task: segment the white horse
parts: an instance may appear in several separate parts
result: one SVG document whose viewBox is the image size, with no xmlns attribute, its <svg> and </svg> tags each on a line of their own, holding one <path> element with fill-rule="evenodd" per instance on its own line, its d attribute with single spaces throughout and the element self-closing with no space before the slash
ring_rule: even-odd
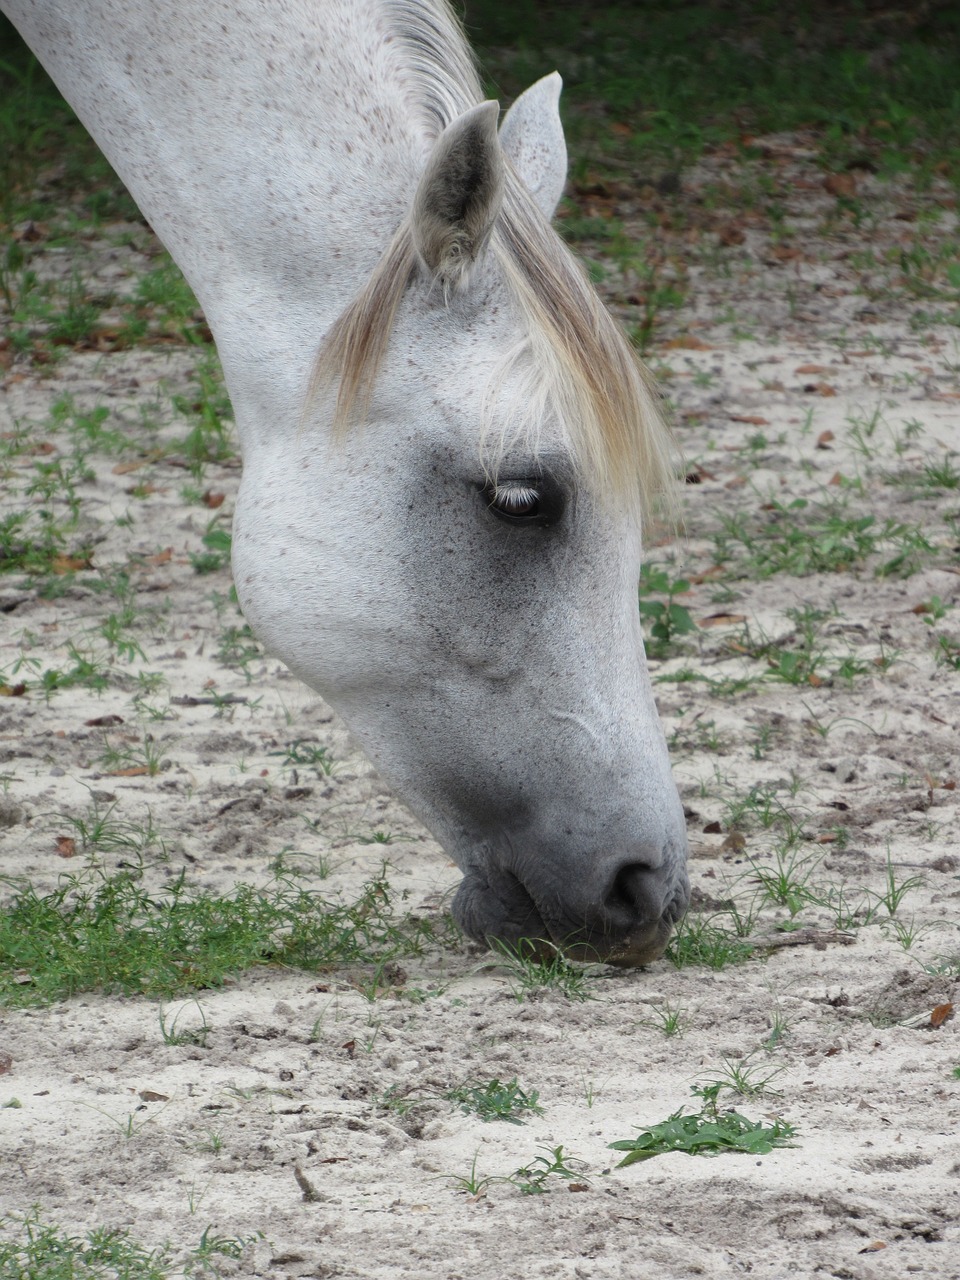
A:
<svg viewBox="0 0 960 1280">
<path fill-rule="evenodd" d="M 669 444 L 642 371 L 585 277 L 549 225 L 567 172 L 555 74 L 521 95 L 497 131 L 498 105 L 484 101 L 465 38 L 443 0 L 0 0 L 102 148 L 195 290 L 216 340 L 235 412 L 245 466 L 235 514 L 233 564 L 240 604 L 259 639 L 340 712 L 376 763 L 464 871 L 453 912 L 476 940 L 545 940 L 578 957 L 642 965 L 660 954 L 688 899 L 685 825 L 647 675 L 637 604 L 642 515 L 670 480 Z"/>
</svg>

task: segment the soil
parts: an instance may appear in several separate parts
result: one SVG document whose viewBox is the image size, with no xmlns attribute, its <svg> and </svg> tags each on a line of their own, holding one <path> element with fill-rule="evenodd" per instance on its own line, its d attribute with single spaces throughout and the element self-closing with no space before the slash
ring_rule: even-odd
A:
<svg viewBox="0 0 960 1280">
<path fill-rule="evenodd" d="M 958 999 L 960 677 L 934 639 L 956 644 L 958 490 L 920 486 L 924 466 L 960 451 L 957 328 L 945 317 L 911 325 L 916 305 L 892 287 L 873 289 L 855 255 L 867 244 L 881 254 L 910 228 L 911 193 L 866 174 L 856 180 L 874 220 L 869 233 L 841 210 L 797 136 L 760 140 L 779 161 L 797 231 L 786 254 L 766 230 L 734 216 L 701 232 L 685 308 L 660 327 L 650 358 L 674 405 L 688 476 L 685 537 L 651 547 L 652 557 L 692 584 L 678 601 L 700 625 L 650 661 L 689 823 L 695 919 L 730 923 L 729 902 L 757 905 L 752 959 L 720 969 L 660 961 L 643 971 L 596 971 L 582 1003 L 550 987 L 518 999 L 515 979 L 487 952 L 456 944 L 392 973 L 254 971 L 159 1009 L 155 1001 L 94 993 L 49 1007 L 5 1011 L 0 1029 L 0 1203 L 81 1234 L 100 1224 L 126 1227 L 148 1247 L 169 1241 L 182 1267 L 203 1236 L 244 1241 L 238 1257 L 214 1256 L 222 1276 L 483 1279 L 717 1276 L 960 1277 L 960 1044 L 958 1021 L 941 1010 Z M 96 453 L 82 495 L 95 562 L 54 599 L 11 579 L 1 589 L 3 670 L 25 657 L 26 693 L 0 698 L 0 872 L 48 889 L 79 864 L 68 819 L 114 806 L 114 819 L 162 833 L 149 873 L 226 892 L 235 881 L 267 882 L 282 850 L 329 894 L 353 895 L 382 865 L 410 908 L 439 918 L 459 875 L 442 851 L 379 781 L 333 714 L 266 654 L 223 650 L 224 633 L 240 627 L 225 568 L 200 576 L 193 565 L 213 510 L 181 496 L 190 475 L 160 446 L 184 433 L 169 398 L 189 388 L 196 350 L 168 344 L 128 351 L 74 351 L 45 368 L 14 360 L 0 384 L 0 432 L 35 422 L 37 443 L 66 453 L 72 445 L 49 411 L 67 393 L 84 409 L 101 404 L 143 444 L 133 472 Z M 883 577 L 875 571 L 897 551 L 895 536 L 863 561 L 807 574 L 743 572 L 717 585 L 718 533 L 738 520 L 759 545 L 805 522 L 833 493 L 875 520 L 922 526 L 935 549 Z M 698 1102 L 689 1090 L 744 1062 L 768 1086 L 754 1096 L 720 1095 L 755 1120 L 781 1116 L 796 1128 L 794 1144 L 761 1156 L 669 1154 L 619 1170 L 609 1145 Z M 113 607 L 92 581 L 115 565 L 134 575 L 144 658 L 115 656 L 104 693 L 75 685 L 43 697 L 38 675 L 68 666 L 67 643 L 94 634 Z M 443 1097 L 461 1083 L 516 1078 L 544 1109 L 521 1124 L 483 1121 Z M 760 901 L 757 867 L 774 868 L 784 809 L 802 826 L 794 869 L 834 907 Z M 114 279 L 139 264 L 107 236 L 46 255 L 47 270 Z M 556 1146 L 579 1163 L 576 1183 L 553 1177 L 539 1196 L 500 1180 L 471 1195 L 456 1178 L 506 1176 Z M 918 876 L 893 918 L 837 920 L 840 886 L 854 903 L 877 902 L 895 884 Z M 791 681 L 781 654 L 801 652 L 797 610 L 817 615 L 817 662 Z M 239 466 L 210 464 L 202 481 L 228 519 Z M 732 177 L 720 155 L 682 175 L 683 199 Z M 203 1043 L 165 1044 L 161 1024 L 208 1025 Z M 325 747 L 336 767 L 291 763 L 291 743 Z M 146 732 L 159 761 L 155 774 L 116 764 L 142 750 Z M 137 672 L 163 672 L 166 686 L 143 696 Z M 654 196 L 671 247 L 670 197 Z M 943 192 L 941 233 L 952 234 L 957 220 Z M 723 271 L 698 251 L 713 242 Z"/>
</svg>

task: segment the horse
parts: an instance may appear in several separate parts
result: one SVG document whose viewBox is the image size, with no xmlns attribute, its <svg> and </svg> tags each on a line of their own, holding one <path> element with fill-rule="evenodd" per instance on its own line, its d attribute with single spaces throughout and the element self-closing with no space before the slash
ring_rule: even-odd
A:
<svg viewBox="0 0 960 1280">
<path fill-rule="evenodd" d="M 263 644 L 338 711 L 374 763 L 464 873 L 451 909 L 465 933 L 479 942 L 629 966 L 644 965 L 661 955 L 689 900 L 685 823 L 647 670 L 636 597 L 644 532 L 657 500 L 673 483 L 670 440 L 645 370 L 552 225 L 568 169 L 555 72 L 528 88 L 505 114 L 483 95 L 468 41 L 444 0 L 0 0 L 6 11 L 108 158 L 195 291 L 217 343 L 244 459 L 233 531 L 233 574 L 244 615 Z"/>
</svg>

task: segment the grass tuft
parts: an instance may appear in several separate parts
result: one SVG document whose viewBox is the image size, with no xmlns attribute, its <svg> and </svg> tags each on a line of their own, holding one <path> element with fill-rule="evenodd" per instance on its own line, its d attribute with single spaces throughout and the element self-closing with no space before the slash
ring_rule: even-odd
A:
<svg viewBox="0 0 960 1280">
<path fill-rule="evenodd" d="M 208 894 L 189 884 L 183 874 L 161 890 L 148 890 L 140 867 L 111 874 L 91 866 L 79 874 L 64 876 L 53 892 L 39 895 L 31 885 L 19 886 L 13 900 L 0 911 L 0 1004 L 35 1005 L 65 999 L 84 991 L 122 992 L 164 998 L 221 985 L 228 976 L 255 966 L 270 965 L 314 970 L 343 963 L 382 963 L 395 958 L 422 954 L 434 937 L 429 922 L 411 917 L 395 918 L 389 886 L 383 874 L 367 883 L 354 902 L 331 902 L 284 875 L 259 888 L 242 882 L 229 895 Z"/>
</svg>

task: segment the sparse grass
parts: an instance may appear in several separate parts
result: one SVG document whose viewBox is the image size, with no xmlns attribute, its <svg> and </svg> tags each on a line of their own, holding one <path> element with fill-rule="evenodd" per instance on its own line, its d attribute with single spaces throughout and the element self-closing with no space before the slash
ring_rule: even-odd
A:
<svg viewBox="0 0 960 1280">
<path fill-rule="evenodd" d="M 40 895 L 29 885 L 12 885 L 16 895 L 0 911 L 0 1002 L 16 1005 L 43 1004 L 94 989 L 165 998 L 221 984 L 227 976 L 253 966 L 271 965 L 312 970 L 342 963 L 382 964 L 389 959 L 418 955 L 436 939 L 429 921 L 396 915 L 388 883 L 383 875 L 368 882 L 353 902 L 329 901 L 287 876 L 258 887 L 240 882 L 230 895 L 207 894 L 189 884 L 183 874 L 157 891 L 146 888 L 142 867 L 109 874 L 94 865 L 77 874 L 63 876 L 56 891 Z"/>
<path fill-rule="evenodd" d="M 589 983 L 593 968 L 566 959 L 551 943 L 541 940 L 521 940 L 516 947 L 495 943 L 494 948 L 510 980 L 512 992 L 519 1003 L 546 990 L 558 993 L 573 1001 L 585 1001 L 593 998 Z"/>
<path fill-rule="evenodd" d="M 626 1153 L 616 1167 L 621 1168 L 667 1153 L 680 1152 L 692 1155 L 713 1156 L 734 1152 L 757 1156 L 767 1154 L 776 1148 L 794 1145 L 790 1140 L 796 1135 L 793 1126 L 777 1118 L 769 1126 L 762 1121 L 752 1121 L 735 1111 L 720 1112 L 707 1108 L 704 1112 L 684 1114 L 682 1110 L 675 1112 L 666 1120 L 641 1131 L 635 1138 L 608 1143 L 609 1149 Z"/>
<path fill-rule="evenodd" d="M 750 959 L 756 949 L 734 929 L 730 929 L 720 922 L 723 917 L 718 913 L 708 918 L 689 912 L 677 926 L 665 952 L 665 958 L 679 970 L 694 965 L 703 966 L 715 970 L 720 970 L 732 964 L 742 963 Z"/>
<path fill-rule="evenodd" d="M 544 1115 L 543 1108 L 538 1104 L 539 1094 L 536 1090 L 526 1092 L 514 1076 L 509 1082 L 501 1082 L 497 1077 L 483 1084 L 464 1084 L 446 1094 L 447 1099 L 457 1104 L 464 1114 L 474 1114 L 484 1121 L 502 1120 L 515 1125 L 522 1124 L 528 1115 Z"/>
<path fill-rule="evenodd" d="M 668 1038 L 682 1036 L 686 1024 L 686 1020 L 683 1010 L 678 1006 L 673 1006 L 668 1002 L 661 1006 L 653 1006 L 650 1011 L 650 1016 L 640 1021 L 638 1025 L 655 1029 L 660 1031 Z"/>
<path fill-rule="evenodd" d="M 298 738 L 281 749 L 268 754 L 281 758 L 281 766 L 285 768 L 297 768 L 306 767 L 313 768 L 318 776 L 331 776 L 338 765 L 329 748 L 313 741 Z M 375 832 L 369 841 L 376 843 L 389 843 L 389 833 Z"/>
<path fill-rule="evenodd" d="M 845 504 L 829 497 L 817 503 L 798 497 L 784 504 L 772 498 L 765 505 L 765 517 L 762 522 L 746 514 L 721 517 L 715 540 L 715 559 L 732 573 L 763 579 L 781 573 L 799 576 L 857 570 L 871 565 L 875 576 L 909 576 L 938 551 L 921 526 L 870 513 L 860 514 L 848 510 Z"/>
<path fill-rule="evenodd" d="M 217 1235 L 211 1226 L 204 1231 L 197 1245 L 191 1249 L 174 1251 L 169 1242 L 150 1249 L 138 1242 L 127 1229 L 111 1227 L 92 1228 L 85 1236 L 72 1235 L 43 1220 L 36 1209 L 25 1216 L 0 1219 L 0 1277 L 4 1280 L 176 1280 L 180 1277 L 195 1280 L 222 1275 L 218 1260 L 239 1259 L 248 1243 L 260 1238 L 260 1232 L 245 1238 Z"/>
<path fill-rule="evenodd" d="M 754 1098 L 778 1092 L 770 1088 L 770 1084 L 783 1070 L 782 1066 L 769 1067 L 764 1064 L 752 1062 L 748 1057 L 736 1062 L 725 1058 L 723 1068 L 713 1077 L 694 1087 L 694 1092 L 708 1101 L 716 1102 L 720 1092 L 726 1089 L 744 1098 Z"/>
<path fill-rule="evenodd" d="M 654 566 L 644 565 L 640 581 L 640 614 L 647 622 L 649 630 L 649 648 L 653 656 L 662 656 L 669 651 L 676 638 L 696 631 L 696 624 L 685 606 L 677 602 L 677 598 L 690 591 L 690 583 L 683 578 L 672 580 L 665 570 Z M 662 596 L 664 599 L 653 599 L 652 596 Z"/>
</svg>

